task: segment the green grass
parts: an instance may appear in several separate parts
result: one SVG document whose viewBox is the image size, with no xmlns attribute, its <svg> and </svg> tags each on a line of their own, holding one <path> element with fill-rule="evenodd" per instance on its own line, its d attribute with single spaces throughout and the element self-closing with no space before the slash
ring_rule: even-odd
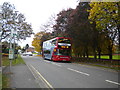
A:
<svg viewBox="0 0 120 90">
<path fill-rule="evenodd" d="M 12 61 L 12 65 L 23 64 L 25 64 L 24 60 L 22 59 L 20 55 L 19 54 L 18 58 Z"/>
<path fill-rule="evenodd" d="M 8 56 L 2 56 L 2 66 L 9 66 L 9 63 Z"/>
<path fill-rule="evenodd" d="M 25 64 L 24 60 L 22 59 L 20 55 L 19 55 L 17 59 L 12 60 L 12 65 L 23 64 Z M 6 57 L 2 57 L 2 65 L 5 66 L 9 66 L 10 61 L 9 60 L 7 56 Z"/>
<path fill-rule="evenodd" d="M 109 56 L 105 55 L 101 56 L 101 59 L 109 59 Z M 120 55 L 113 55 L 113 59 L 120 59 Z M 89 56 L 90 58 L 94 58 L 94 56 Z M 98 59 L 98 56 L 97 57 Z"/>
<path fill-rule="evenodd" d="M 113 59 L 120 59 L 120 55 L 113 55 Z"/>
<path fill-rule="evenodd" d="M 32 53 L 35 54 L 39 54 L 37 53 Z"/>
</svg>

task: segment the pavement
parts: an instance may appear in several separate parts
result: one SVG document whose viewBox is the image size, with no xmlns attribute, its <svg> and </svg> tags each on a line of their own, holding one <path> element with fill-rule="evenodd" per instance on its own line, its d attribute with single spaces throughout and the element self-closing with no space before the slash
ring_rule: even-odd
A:
<svg viewBox="0 0 120 90">
<path fill-rule="evenodd" d="M 33 75 L 32 73 L 27 66 L 28 65 L 22 64 L 18 64 L 20 65 L 12 66 L 11 69 L 8 65 L 8 67 L 4 67 L 4 70 L 3 68 L 2 72 L 9 77 L 10 81 L 10 88 L 14 89 L 19 88 L 40 88 L 36 81 L 36 80 Z"/>
</svg>

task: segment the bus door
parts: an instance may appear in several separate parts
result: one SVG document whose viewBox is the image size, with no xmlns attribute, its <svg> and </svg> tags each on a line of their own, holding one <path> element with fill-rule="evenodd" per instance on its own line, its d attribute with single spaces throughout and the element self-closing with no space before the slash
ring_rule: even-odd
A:
<svg viewBox="0 0 120 90">
<path fill-rule="evenodd" d="M 49 59 L 50 57 L 50 50 L 45 50 L 44 53 L 44 57 L 45 59 Z"/>
</svg>

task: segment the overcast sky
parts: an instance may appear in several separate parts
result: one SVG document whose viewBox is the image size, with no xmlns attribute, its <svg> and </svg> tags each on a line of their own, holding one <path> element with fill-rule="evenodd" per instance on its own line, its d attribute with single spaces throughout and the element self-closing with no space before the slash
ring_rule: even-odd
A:
<svg viewBox="0 0 120 90">
<path fill-rule="evenodd" d="M 47 22 L 51 16 L 51 15 L 55 15 L 57 14 L 64 9 L 71 8 L 77 8 L 75 7 L 79 4 L 78 3 L 77 1 L 79 0 L 0 0 L 0 5 L 2 5 L 4 1 L 5 2 L 10 2 L 10 4 L 14 4 L 16 9 L 16 10 L 25 15 L 26 19 L 27 22 L 32 24 L 33 31 L 36 33 L 40 31 L 40 26 L 43 24 L 47 23 Z M 30 38 L 28 38 L 24 41 L 19 42 L 19 43 L 22 47 L 26 45 L 27 44 L 29 44 L 31 47 L 31 44 L 33 36 Z"/>
</svg>

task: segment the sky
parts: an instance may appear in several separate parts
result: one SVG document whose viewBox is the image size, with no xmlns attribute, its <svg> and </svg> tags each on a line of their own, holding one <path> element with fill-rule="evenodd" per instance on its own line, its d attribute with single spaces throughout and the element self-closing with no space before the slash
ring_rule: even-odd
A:
<svg viewBox="0 0 120 90">
<path fill-rule="evenodd" d="M 16 9 L 16 10 L 25 15 L 26 19 L 27 22 L 32 25 L 33 31 L 35 33 L 39 32 L 40 30 L 40 26 L 48 22 L 49 18 L 53 15 L 56 15 L 57 14 L 64 9 L 73 8 L 73 9 L 76 8 L 77 4 L 78 6 L 78 2 L 77 1 L 79 0 L 0 0 L 0 5 L 2 5 L 4 1 L 5 2 L 10 2 L 10 4 L 14 4 L 14 5 Z M 29 46 L 33 46 L 31 45 L 34 35 L 30 36 L 32 37 L 26 39 L 26 40 L 23 41 L 22 39 L 20 43 L 19 41 L 18 44 L 22 47 L 23 47 L 27 44 L 29 44 Z"/>
</svg>

